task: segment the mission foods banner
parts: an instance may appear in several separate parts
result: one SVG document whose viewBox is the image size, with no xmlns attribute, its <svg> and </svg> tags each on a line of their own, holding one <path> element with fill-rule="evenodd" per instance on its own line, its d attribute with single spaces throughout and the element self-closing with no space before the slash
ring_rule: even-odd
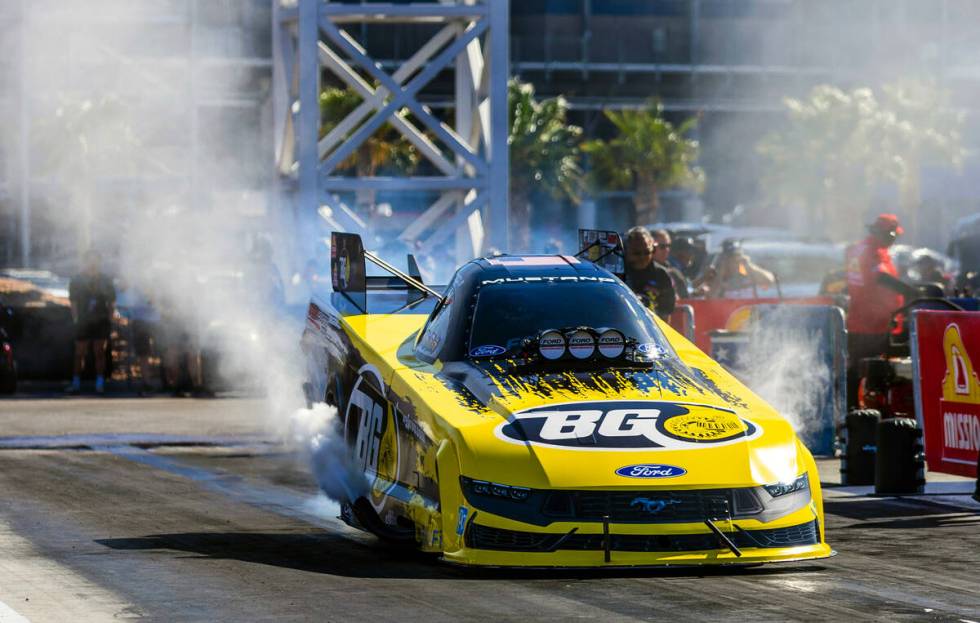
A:
<svg viewBox="0 0 980 623">
<path fill-rule="evenodd" d="M 927 463 L 930 470 L 972 477 L 976 477 L 978 452 L 980 448 L 980 384 L 974 364 L 980 365 L 980 312 L 932 311 L 922 310 L 914 312 L 913 362 L 916 366 L 915 391 L 917 418 L 924 429 Z"/>
</svg>

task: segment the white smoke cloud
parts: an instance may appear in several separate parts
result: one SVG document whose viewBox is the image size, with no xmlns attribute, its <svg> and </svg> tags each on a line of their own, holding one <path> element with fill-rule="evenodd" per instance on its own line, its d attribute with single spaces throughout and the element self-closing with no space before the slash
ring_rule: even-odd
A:
<svg viewBox="0 0 980 623">
<path fill-rule="evenodd" d="M 797 433 L 805 434 L 819 430 L 824 426 L 822 410 L 827 389 L 831 382 L 831 371 L 826 361 L 820 354 L 820 334 L 793 326 L 793 310 L 788 306 L 765 315 L 765 321 L 754 324 L 749 342 L 739 353 L 740 378 L 754 391 L 790 421 Z"/>
<path fill-rule="evenodd" d="M 59 246 L 47 261 L 77 268 L 78 255 L 91 247 L 101 252 L 109 272 L 125 287 L 136 286 L 162 314 L 162 325 L 188 332 L 219 364 L 219 372 L 232 388 L 259 389 L 264 397 L 265 429 L 289 443 L 311 466 L 323 491 L 334 500 L 346 500 L 366 489 L 361 476 L 351 468 L 335 411 L 322 404 L 306 410 L 301 386 L 307 370 L 300 347 L 305 293 L 293 293 L 288 307 L 273 285 L 277 280 L 288 294 L 291 272 L 313 254 L 312 240 L 297 240 L 289 229 L 290 218 L 280 219 L 273 187 L 274 149 L 267 137 L 271 77 L 232 65 L 235 54 L 250 54 L 245 35 L 263 15 L 250 4 L 200 3 L 198 26 L 186 29 L 196 41 L 166 37 L 166 28 L 178 28 L 189 15 L 181 4 L 138 7 L 118 0 L 94 0 L 79 6 L 37 7 L 24 22 L 33 90 L 32 156 L 35 176 L 48 178 L 49 196 L 34 198 L 39 205 L 57 196 L 57 221 L 49 223 Z M 210 57 L 229 50 L 228 67 Z M 39 220 L 35 235 L 43 239 L 49 234 Z M 191 44 L 202 62 L 192 63 Z M 69 60 L 57 50 L 72 51 Z M 70 46 L 58 40 L 70 36 Z"/>
</svg>

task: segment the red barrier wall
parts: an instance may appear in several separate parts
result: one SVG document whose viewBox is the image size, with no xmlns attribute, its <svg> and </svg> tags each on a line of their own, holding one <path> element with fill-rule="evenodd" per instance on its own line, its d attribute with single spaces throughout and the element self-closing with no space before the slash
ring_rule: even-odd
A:
<svg viewBox="0 0 980 623">
<path fill-rule="evenodd" d="M 930 470 L 970 477 L 976 477 L 978 453 L 980 449 L 980 383 L 975 365 L 980 365 L 980 312 L 965 312 L 920 310 L 914 313 L 915 335 L 913 354 L 917 372 L 915 380 L 916 415 L 924 430 L 927 463 Z"/>
</svg>

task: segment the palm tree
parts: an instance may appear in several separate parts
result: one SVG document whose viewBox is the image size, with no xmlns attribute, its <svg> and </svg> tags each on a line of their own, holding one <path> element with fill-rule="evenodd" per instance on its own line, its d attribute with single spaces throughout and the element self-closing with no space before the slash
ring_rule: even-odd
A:
<svg viewBox="0 0 980 623">
<path fill-rule="evenodd" d="M 697 119 L 692 117 L 677 127 L 663 117 L 663 105 L 652 99 L 645 108 L 637 110 L 604 110 L 604 115 L 616 127 L 617 135 L 609 140 L 592 140 L 582 145 L 582 150 L 590 156 L 592 169 L 589 176 L 592 187 L 598 190 L 621 190 L 634 191 L 633 199 L 637 221 L 647 223 L 654 222 L 659 207 L 658 190 L 672 188 L 689 188 L 700 193 L 704 185 L 704 172 L 696 163 L 699 153 L 699 143 L 687 136 L 697 125 Z"/>
<path fill-rule="evenodd" d="M 420 155 L 416 148 L 387 123 L 382 126 L 356 150 L 337 167 L 338 171 L 352 173 L 358 177 L 372 177 L 386 171 L 409 174 L 419 165 Z M 362 98 L 350 88 L 342 89 L 330 86 L 321 91 L 319 99 L 321 120 L 320 139 L 328 133 L 351 112 L 361 104 Z M 356 205 L 368 213 L 374 213 L 376 190 L 365 190 L 356 192 Z"/>
<path fill-rule="evenodd" d="M 853 235 L 856 222 L 870 206 L 875 188 L 886 182 L 898 184 L 903 211 L 909 220 L 909 229 L 914 231 L 920 202 L 919 169 L 925 163 L 957 167 L 962 163 L 965 154 L 960 137 L 963 115 L 951 111 L 948 105 L 948 95 L 930 83 L 906 82 L 883 87 L 878 94 L 868 87 L 845 91 L 832 85 L 817 85 L 805 99 L 785 99 L 789 123 L 766 135 L 756 147 L 764 162 L 761 185 L 772 204 L 784 206 L 798 205 L 808 212 L 811 231 L 824 231 L 839 240 Z"/>
<path fill-rule="evenodd" d="M 557 200 L 567 199 L 576 202 L 580 199 L 583 178 L 579 162 L 580 155 L 579 146 L 582 128 L 567 123 L 567 102 L 561 97 L 537 101 L 534 96 L 534 89 L 532 85 L 513 79 L 508 84 L 510 184 L 509 194 L 511 229 L 513 235 L 512 246 L 517 250 L 527 250 L 530 237 L 531 198 L 536 193 L 543 193 Z"/>
</svg>

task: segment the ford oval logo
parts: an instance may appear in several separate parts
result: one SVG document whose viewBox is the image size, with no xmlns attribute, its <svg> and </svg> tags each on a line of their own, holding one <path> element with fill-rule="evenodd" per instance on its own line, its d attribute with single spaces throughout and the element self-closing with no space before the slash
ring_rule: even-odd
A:
<svg viewBox="0 0 980 623">
<path fill-rule="evenodd" d="M 635 478 L 668 478 L 681 476 L 687 473 L 685 469 L 676 466 L 659 464 L 640 464 L 638 465 L 631 465 L 622 467 L 616 470 L 616 474 L 621 476 Z"/>
<path fill-rule="evenodd" d="M 471 357 L 491 357 L 498 356 L 506 352 L 507 349 L 501 346 L 495 345 L 482 345 L 471 349 L 470 354 Z"/>
</svg>

